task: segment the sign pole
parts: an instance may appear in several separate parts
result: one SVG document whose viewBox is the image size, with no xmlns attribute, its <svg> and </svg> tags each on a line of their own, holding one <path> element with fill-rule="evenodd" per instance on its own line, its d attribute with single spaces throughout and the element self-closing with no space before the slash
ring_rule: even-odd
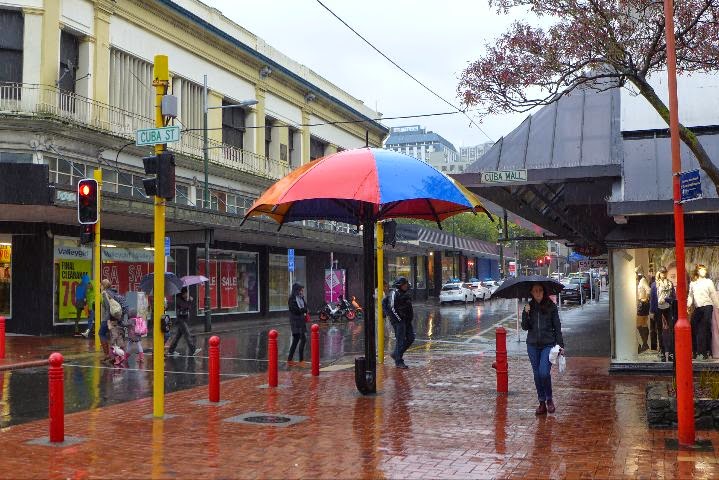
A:
<svg viewBox="0 0 719 480">
<path fill-rule="evenodd" d="M 667 60 L 670 128 L 673 180 L 675 243 L 675 251 L 677 271 L 677 286 L 678 317 L 675 327 L 675 351 L 678 428 L 678 440 L 680 445 L 689 446 L 695 444 L 693 373 L 691 343 L 691 327 L 687 319 L 686 300 L 687 296 L 683 207 L 681 200 L 680 176 L 681 168 L 679 126 L 676 69 L 676 58 L 674 24 L 674 9 L 673 0 L 664 0 L 665 29 Z"/>
<path fill-rule="evenodd" d="M 164 250 L 165 234 L 165 198 L 154 196 L 154 233 L 153 237 L 154 257 L 153 318 L 153 417 L 158 418 L 164 418 L 164 337 L 161 327 L 161 319 L 164 314 L 164 269 L 165 254 Z M 156 55 L 154 59 L 154 79 L 153 84 L 156 94 L 155 103 L 156 127 L 163 127 L 164 123 L 161 106 L 162 98 L 166 93 L 169 82 L 169 64 L 167 55 Z M 156 154 L 162 153 L 166 149 L 166 144 L 157 144 L 154 149 Z"/>
<path fill-rule="evenodd" d="M 95 297 L 93 313 L 94 317 L 94 332 L 88 332 L 88 335 L 94 335 L 95 350 L 100 350 L 101 346 L 101 342 L 99 333 L 101 324 L 101 235 L 101 217 L 102 185 L 102 169 L 96 169 L 93 174 L 94 178 L 98 184 L 97 207 L 97 222 L 94 227 L 93 276 L 93 284 Z"/>
</svg>

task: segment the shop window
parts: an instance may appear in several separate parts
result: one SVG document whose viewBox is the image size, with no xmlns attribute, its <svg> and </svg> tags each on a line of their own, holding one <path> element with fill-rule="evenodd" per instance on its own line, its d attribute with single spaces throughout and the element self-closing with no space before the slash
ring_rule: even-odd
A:
<svg viewBox="0 0 719 480">
<path fill-rule="evenodd" d="M 272 133 L 273 119 L 269 117 L 265 117 L 265 157 L 270 158 L 272 139 Z"/>
<path fill-rule="evenodd" d="M 11 242 L 0 237 L 0 315 L 10 317 L 11 315 L 11 285 L 12 277 L 11 272 L 12 268 L 12 251 Z"/>
<path fill-rule="evenodd" d="M 418 256 L 416 259 L 416 289 L 424 289 L 427 287 L 426 280 L 426 258 L 422 256 Z"/>
<path fill-rule="evenodd" d="M 401 276 L 406 277 L 411 284 L 413 280 L 410 257 L 406 256 L 400 256 L 398 257 L 389 257 L 387 264 L 388 280 L 392 282 Z"/>
<path fill-rule="evenodd" d="M 7 84 L 18 84 L 22 83 L 23 65 L 23 46 L 24 20 L 22 12 L 13 10 L 0 10 L 0 99 L 20 99 L 20 90 L 15 86 Z"/>
<path fill-rule="evenodd" d="M 222 109 L 222 142 L 239 149 L 244 149 L 245 118 L 246 114 L 243 108 L 236 107 L 232 108 L 226 108 Z M 222 105 L 225 106 L 233 105 L 231 101 L 223 100 Z"/>
<path fill-rule="evenodd" d="M 270 303 L 269 308 L 273 311 L 280 311 L 288 309 L 288 300 L 290 292 L 291 282 L 297 282 L 305 286 L 305 298 L 307 298 L 306 265 L 305 256 L 295 256 L 295 270 L 292 281 L 288 269 L 288 259 L 287 255 L 277 254 L 270 254 L 269 289 Z"/>
<path fill-rule="evenodd" d="M 64 30 L 62 30 L 60 40 L 60 59 L 59 70 L 58 87 L 65 92 L 75 93 L 76 75 L 79 59 L 79 39 L 74 35 Z"/>
<path fill-rule="evenodd" d="M 323 141 L 311 136 L 310 139 L 310 160 L 314 160 L 323 157 L 327 143 Z"/>
<path fill-rule="evenodd" d="M 258 254 L 250 252 L 211 252 L 209 268 L 205 268 L 204 251 L 198 249 L 197 273 L 210 278 L 210 307 L 214 314 L 231 313 L 254 312 L 259 311 L 259 288 L 258 284 L 259 266 Z M 203 314 L 205 306 L 205 284 L 200 284 L 197 289 L 197 300 L 198 314 Z"/>
</svg>

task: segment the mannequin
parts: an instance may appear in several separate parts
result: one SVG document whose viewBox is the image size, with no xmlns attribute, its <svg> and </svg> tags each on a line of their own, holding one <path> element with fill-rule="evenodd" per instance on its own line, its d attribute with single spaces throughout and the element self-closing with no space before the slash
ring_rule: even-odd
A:
<svg viewBox="0 0 719 480">
<path fill-rule="evenodd" d="M 673 332 L 675 320 L 672 314 L 672 304 L 676 298 L 674 287 L 673 283 L 667 278 L 668 269 L 661 266 L 657 273 L 655 282 L 652 286 L 651 297 L 652 328 L 658 333 L 658 338 L 660 350 L 660 360 L 664 362 L 668 360 L 673 362 L 674 348 L 674 343 Z"/>
<path fill-rule="evenodd" d="M 649 349 L 648 341 L 649 339 L 649 332 L 648 321 L 650 306 L 650 299 L 651 289 L 649 283 L 640 270 L 637 270 L 637 311 L 636 320 L 637 330 L 641 339 L 638 349 L 638 353 L 640 354 Z"/>
<path fill-rule="evenodd" d="M 693 345 L 694 349 L 693 356 L 696 359 L 699 354 L 706 360 L 711 353 L 711 328 L 713 311 L 717 300 L 717 291 L 712 281 L 707 276 L 707 267 L 701 264 L 697 264 L 695 268 L 689 288 L 687 303 L 688 310 L 694 306 L 694 311 L 691 318 L 691 325 L 693 336 Z"/>
</svg>

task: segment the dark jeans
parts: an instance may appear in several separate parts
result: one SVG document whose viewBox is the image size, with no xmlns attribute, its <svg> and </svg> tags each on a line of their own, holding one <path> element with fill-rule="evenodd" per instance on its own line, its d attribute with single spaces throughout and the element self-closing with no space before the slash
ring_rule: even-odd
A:
<svg viewBox="0 0 719 480">
<path fill-rule="evenodd" d="M 99 334 L 101 341 L 106 342 L 109 340 L 109 330 L 108 325 L 106 320 L 102 320 L 101 323 L 100 327 Z"/>
<path fill-rule="evenodd" d="M 712 305 L 706 305 L 708 306 L 698 307 L 692 316 L 692 326 L 693 346 L 695 347 L 694 354 L 711 355 L 711 341 L 712 337 L 711 328 L 713 309 Z"/>
<path fill-rule="evenodd" d="M 661 310 L 658 309 L 653 315 L 650 319 L 650 346 L 651 350 L 656 350 L 663 351 L 662 338 L 662 329 L 661 314 Z"/>
<path fill-rule="evenodd" d="M 189 350 L 190 355 L 194 354 L 196 348 L 191 336 L 187 323 L 187 319 L 181 318 L 177 318 L 177 333 L 171 344 L 169 349 L 169 353 L 173 353 L 175 350 L 180 340 L 180 338 L 184 336 Z"/>
<path fill-rule="evenodd" d="M 552 400 L 551 365 L 549 358 L 549 354 L 554 345 L 537 347 L 527 344 L 527 351 L 533 371 L 535 385 L 539 401 L 543 401 Z"/>
<path fill-rule="evenodd" d="M 395 332 L 396 341 L 395 345 L 394 354 L 395 363 L 398 365 L 404 363 L 403 359 L 403 355 L 410 346 L 411 346 L 415 339 L 415 335 L 412 323 L 403 321 L 401 322 L 392 322 L 392 325 Z"/>
<path fill-rule="evenodd" d="M 306 343 L 306 332 L 300 333 L 292 333 L 292 341 L 290 349 L 288 356 L 288 361 L 292 361 L 294 356 L 295 351 L 299 342 L 299 350 L 298 354 L 300 363 L 304 358 L 304 351 Z"/>
<path fill-rule="evenodd" d="M 660 334 L 660 352 L 667 354 L 674 354 L 674 324 L 675 324 L 671 308 L 667 308 L 665 309 L 658 309 L 654 316 L 654 320 L 657 324 L 658 331 Z M 665 330 L 663 326 L 665 322 L 667 326 Z"/>
<path fill-rule="evenodd" d="M 87 326 L 88 332 L 89 330 L 88 336 L 88 338 L 93 337 L 94 337 L 94 312 L 93 310 L 89 310 L 89 316 Z"/>
</svg>

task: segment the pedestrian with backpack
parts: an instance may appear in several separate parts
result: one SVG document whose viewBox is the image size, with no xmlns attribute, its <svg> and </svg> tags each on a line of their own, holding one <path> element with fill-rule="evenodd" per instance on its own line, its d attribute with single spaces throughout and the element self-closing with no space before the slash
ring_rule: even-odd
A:
<svg viewBox="0 0 719 480">
<path fill-rule="evenodd" d="M 142 364 L 144 361 L 144 353 L 142 343 L 142 337 L 147 335 L 148 331 L 145 319 L 139 316 L 129 319 L 127 330 L 128 334 L 127 338 L 127 342 L 125 350 L 126 359 L 129 359 L 132 354 L 132 350 L 136 350 L 138 356 L 137 359 L 138 364 Z"/>
<path fill-rule="evenodd" d="M 187 287 L 182 287 L 181 292 L 176 297 L 177 331 L 177 333 L 170 346 L 168 353 L 169 356 L 180 356 L 175 350 L 180 340 L 184 335 L 188 348 L 188 354 L 195 356 L 202 352 L 202 348 L 197 348 L 191 336 L 188 325 L 190 308 L 192 308 L 194 299 L 189 295 Z"/>
<path fill-rule="evenodd" d="M 124 330 L 127 322 L 128 306 L 124 297 L 111 287 L 111 283 L 109 279 L 103 279 L 101 284 L 102 292 L 102 323 L 100 331 L 101 344 L 106 356 L 105 359 L 113 359 L 117 365 L 124 360 L 125 353 L 123 349 L 126 345 Z"/>
<path fill-rule="evenodd" d="M 415 339 L 415 335 L 412 323 L 413 321 L 413 309 L 411 295 L 409 292 L 410 285 L 408 281 L 405 277 L 401 276 L 394 282 L 393 287 L 383 301 L 383 310 L 388 317 L 395 333 L 396 341 L 394 350 L 390 355 L 393 359 L 397 368 L 404 369 L 408 368 L 404 361 L 403 356 L 407 349 L 411 346 Z"/>
</svg>

